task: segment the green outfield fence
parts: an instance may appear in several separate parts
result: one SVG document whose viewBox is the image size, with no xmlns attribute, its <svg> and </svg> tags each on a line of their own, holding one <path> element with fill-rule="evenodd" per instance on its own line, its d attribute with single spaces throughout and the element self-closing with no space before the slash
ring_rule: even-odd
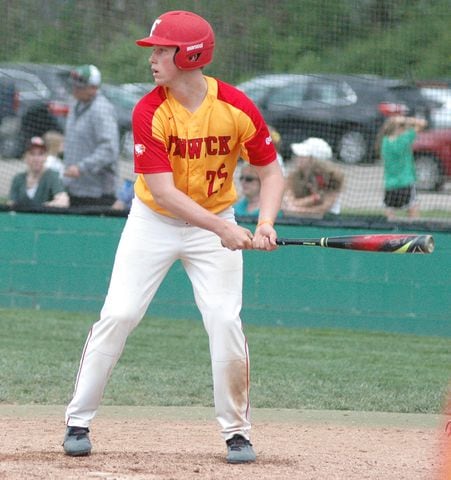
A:
<svg viewBox="0 0 451 480">
<path fill-rule="evenodd" d="M 9 115 L 0 122 L 0 204 L 6 201 L 13 175 L 24 169 L 20 146 L 22 139 L 21 116 L 33 99 L 43 102 L 55 99 L 53 94 L 37 89 L 34 74 L 36 64 L 70 66 L 89 63 L 97 65 L 102 71 L 106 95 L 109 87 L 120 86 L 113 99 L 126 113 L 121 125 L 122 147 L 119 168 L 120 179 L 134 178 L 128 122 L 133 105 L 142 94 L 130 93 L 132 84 L 152 81 L 147 62 L 149 51 L 135 46 L 135 39 L 145 36 L 156 17 L 167 10 L 182 9 L 195 11 L 210 21 L 216 33 L 216 49 L 214 61 L 204 71 L 236 85 L 262 74 L 295 73 L 317 76 L 318 86 L 323 75 L 342 74 L 350 75 L 365 74 L 370 83 L 389 77 L 423 89 L 423 93 L 436 100 L 429 114 L 429 130 L 433 132 L 443 128 L 449 132 L 451 121 L 449 106 L 450 90 L 451 1 L 404 0 L 391 2 L 378 0 L 282 0 L 277 2 L 266 0 L 193 0 L 189 1 L 97 0 L 1 0 L 2 24 L 0 31 L 0 79 L 7 77 L 15 82 L 20 94 L 17 115 Z M 381 164 L 370 147 L 357 163 L 339 157 L 339 147 L 351 142 L 351 150 L 368 141 L 367 134 L 349 119 L 339 124 L 322 125 L 320 133 L 314 121 L 316 113 L 330 115 L 342 104 L 327 96 L 309 104 L 314 110 L 303 126 L 293 124 L 288 117 L 280 120 L 292 139 L 299 141 L 312 134 L 333 138 L 335 157 L 345 171 L 345 183 L 341 198 L 342 215 L 377 220 L 383 212 L 383 172 Z M 448 228 L 451 224 L 451 139 L 439 154 L 434 151 L 423 152 L 417 164 L 419 179 L 419 198 L 422 222 L 437 222 Z M 32 119 L 33 132 L 40 134 L 49 129 L 64 129 L 64 107 L 55 124 L 49 125 L 38 117 Z M 288 141 L 288 133 L 282 136 L 282 145 Z M 64 101 L 71 101 L 66 91 Z M 343 224 L 337 219 L 337 227 Z M 351 93 L 347 98 L 352 103 Z"/>
<path fill-rule="evenodd" d="M 283 247 L 274 252 L 245 251 L 244 305 L 242 316 L 245 323 L 315 328 L 322 327 L 377 331 L 400 332 L 422 335 L 451 336 L 451 232 L 428 230 L 435 236 L 436 250 L 432 255 L 374 253 L 325 249 L 314 247 Z M 116 248 L 125 218 L 112 216 L 43 214 L 0 212 L 0 306 L 7 308 L 49 309 L 92 312 L 93 322 L 97 317 L 107 289 Z M 199 319 L 190 283 L 180 263 L 176 263 L 160 288 L 147 314 L 167 318 Z M 367 233 L 370 225 L 355 223 L 354 227 L 338 227 L 324 222 L 317 225 L 281 223 L 276 226 L 280 237 L 311 237 Z M 382 225 L 371 225 L 373 233 L 400 233 L 397 229 L 388 230 Z M 243 223 L 252 229 L 256 225 Z"/>
</svg>

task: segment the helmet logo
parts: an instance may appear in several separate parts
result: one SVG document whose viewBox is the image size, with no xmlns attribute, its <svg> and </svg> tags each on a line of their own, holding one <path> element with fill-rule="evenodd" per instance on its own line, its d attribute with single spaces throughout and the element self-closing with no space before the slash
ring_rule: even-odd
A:
<svg viewBox="0 0 451 480">
<path fill-rule="evenodd" d="M 149 36 L 153 36 L 152 35 L 157 26 L 160 24 L 162 20 L 160 19 L 156 19 L 151 28 Z"/>
<path fill-rule="evenodd" d="M 203 48 L 204 44 L 202 43 L 198 43 L 200 44 L 197 44 L 189 46 L 186 48 L 187 52 L 194 50 Z"/>
</svg>

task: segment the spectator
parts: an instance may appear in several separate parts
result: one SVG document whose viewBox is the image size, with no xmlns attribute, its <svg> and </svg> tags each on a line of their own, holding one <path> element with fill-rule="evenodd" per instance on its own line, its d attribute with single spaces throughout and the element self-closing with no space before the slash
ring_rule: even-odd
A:
<svg viewBox="0 0 451 480">
<path fill-rule="evenodd" d="M 249 164 L 244 164 L 241 169 L 239 180 L 240 181 L 242 196 L 240 200 L 234 204 L 235 214 L 239 216 L 250 216 L 258 218 L 260 205 L 260 181 L 257 173 L 254 168 Z"/>
<path fill-rule="evenodd" d="M 44 141 L 41 137 L 32 137 L 25 151 L 24 159 L 27 166 L 27 171 L 15 175 L 12 181 L 8 203 L 11 207 L 30 208 L 43 207 L 41 206 L 67 208 L 69 205 L 69 199 L 58 173 L 50 169 L 45 168 L 47 150 Z"/>
<path fill-rule="evenodd" d="M 380 155 L 384 165 L 384 201 L 386 218 L 390 221 L 396 218 L 395 209 L 407 209 L 408 217 L 412 219 L 419 217 L 419 207 L 416 196 L 416 172 L 412 146 L 417 132 L 428 126 L 426 120 L 413 117 L 397 116 L 392 116 L 385 121 L 379 134 L 380 142 Z"/>
<path fill-rule="evenodd" d="M 43 135 L 43 139 L 47 149 L 47 158 L 45 164 L 46 168 L 54 170 L 63 178 L 64 174 L 63 152 L 64 146 L 64 136 L 59 132 L 51 130 L 47 132 Z"/>
<path fill-rule="evenodd" d="M 71 206 L 89 206 L 93 205 L 110 206 L 114 203 L 117 184 L 117 168 L 119 153 L 119 131 L 114 106 L 98 91 L 101 83 L 101 72 L 93 65 L 83 65 L 72 71 L 71 76 L 73 88 L 73 92 L 76 102 L 71 108 L 67 120 L 65 134 L 64 159 L 65 167 L 65 184 L 71 199 Z"/>
<path fill-rule="evenodd" d="M 117 193 L 117 200 L 113 203 L 112 208 L 113 210 L 126 211 L 130 210 L 131 205 L 134 197 L 134 185 L 135 181 L 130 178 L 125 178 L 122 184 Z"/>
<path fill-rule="evenodd" d="M 244 184 L 242 179 L 243 175 L 242 173 L 242 169 L 247 169 L 248 164 L 244 159 L 240 158 L 236 169 L 234 173 L 234 180 L 235 186 L 239 200 L 234 206 L 235 212 L 237 207 L 239 210 L 243 206 L 239 203 L 242 199 L 243 203 L 247 194 L 252 192 L 246 187 L 246 195 L 243 186 Z M 279 151 L 281 141 L 281 137 L 277 130 L 272 127 L 268 125 L 268 129 L 274 146 L 276 150 L 277 160 L 281 168 L 283 175 L 287 174 L 286 173 L 284 160 L 282 156 Z M 236 212 L 238 215 L 245 215 L 240 213 Z M 255 170 L 253 173 L 255 174 Z"/>
<path fill-rule="evenodd" d="M 279 132 L 273 127 L 268 125 L 268 126 L 272 141 L 276 149 L 277 155 L 277 159 L 281 167 L 283 173 L 285 176 L 285 167 L 284 160 L 280 152 L 281 136 Z"/>
<path fill-rule="evenodd" d="M 245 216 L 258 218 L 260 211 L 260 190 L 261 186 L 258 174 L 253 166 L 247 163 L 245 163 L 241 168 L 239 180 L 241 185 L 241 198 L 235 203 L 234 208 L 235 214 L 238 216 Z M 279 212 L 278 216 L 280 217 L 282 212 Z"/>
<path fill-rule="evenodd" d="M 344 179 L 344 173 L 337 165 L 332 162 L 332 149 L 323 139 L 311 137 L 303 142 L 292 144 L 291 149 L 294 155 L 293 160 L 294 164 L 293 169 L 287 179 L 285 193 L 282 205 L 282 209 L 285 215 L 292 216 L 304 216 L 322 218 L 327 214 L 338 215 L 340 211 L 339 195 L 343 187 Z"/>
</svg>

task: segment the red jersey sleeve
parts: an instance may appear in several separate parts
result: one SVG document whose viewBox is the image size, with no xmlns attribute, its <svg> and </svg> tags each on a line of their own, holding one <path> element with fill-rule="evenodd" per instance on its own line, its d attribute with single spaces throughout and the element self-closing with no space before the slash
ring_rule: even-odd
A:
<svg viewBox="0 0 451 480">
<path fill-rule="evenodd" d="M 244 116 L 245 120 L 242 124 L 243 129 L 240 133 L 242 145 L 242 154 L 252 165 L 263 166 L 273 162 L 277 157 L 277 153 L 272 140 L 269 130 L 261 113 L 253 101 L 242 92 L 235 87 L 218 80 L 218 98 L 232 105 L 240 110 Z"/>
<path fill-rule="evenodd" d="M 158 110 L 165 99 L 165 94 L 163 88 L 159 87 L 143 97 L 136 105 L 133 111 L 132 118 L 132 123 L 134 142 L 134 167 L 135 173 L 155 173 L 172 172 L 172 168 L 169 160 L 167 148 L 164 140 L 166 136 L 164 133 L 164 128 L 158 120 Z"/>
</svg>

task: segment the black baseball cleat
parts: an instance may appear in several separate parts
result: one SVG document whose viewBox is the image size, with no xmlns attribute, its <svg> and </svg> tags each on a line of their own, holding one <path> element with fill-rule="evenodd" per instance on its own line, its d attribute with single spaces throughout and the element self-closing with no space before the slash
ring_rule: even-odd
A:
<svg viewBox="0 0 451 480">
<path fill-rule="evenodd" d="M 226 462 L 233 464 L 248 463 L 256 461 L 256 455 L 249 440 L 238 434 L 235 434 L 234 436 L 226 441 L 228 454 L 227 452 Z"/>
<path fill-rule="evenodd" d="M 90 454 L 92 446 L 89 437 L 89 429 L 84 427 L 68 426 L 65 435 L 63 443 L 63 447 L 66 454 L 70 456 L 86 456 Z"/>
</svg>

